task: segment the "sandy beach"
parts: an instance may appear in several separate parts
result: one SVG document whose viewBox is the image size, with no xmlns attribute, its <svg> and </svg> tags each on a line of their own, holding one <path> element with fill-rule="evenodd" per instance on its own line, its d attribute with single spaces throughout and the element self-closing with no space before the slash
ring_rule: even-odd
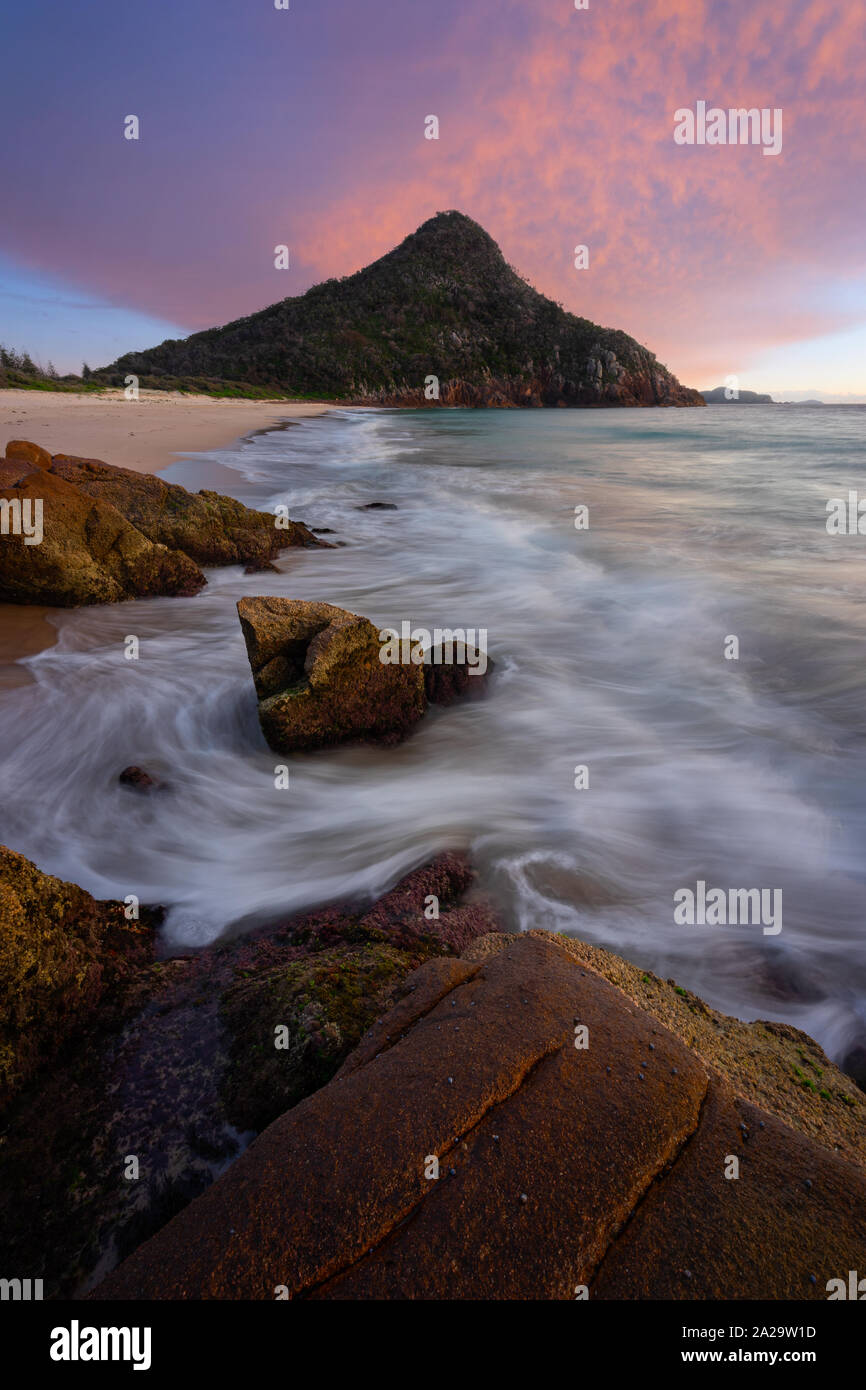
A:
<svg viewBox="0 0 866 1390">
<path fill-rule="evenodd" d="M 168 392 L 142 391 L 138 401 L 128 401 L 120 389 L 94 394 L 0 389 L 0 457 L 11 439 L 27 439 L 52 452 L 86 457 L 142 472 L 156 473 L 172 464 L 183 454 L 224 447 L 249 433 L 288 421 L 320 415 L 330 408 L 327 404 L 223 399 L 183 396 Z M 30 677 L 18 661 L 54 643 L 54 630 L 49 621 L 52 609 L 0 603 L 0 688 L 27 683 Z"/>
<path fill-rule="evenodd" d="M 141 391 L 139 401 L 127 401 L 121 389 L 92 394 L 0 389 L 0 448 L 4 451 L 8 440 L 25 438 L 52 452 L 92 458 L 138 471 L 154 473 L 169 466 L 181 454 L 223 447 L 250 432 L 289 420 L 319 415 L 329 408 L 326 404 L 224 399 L 185 396 L 167 392 Z"/>
</svg>

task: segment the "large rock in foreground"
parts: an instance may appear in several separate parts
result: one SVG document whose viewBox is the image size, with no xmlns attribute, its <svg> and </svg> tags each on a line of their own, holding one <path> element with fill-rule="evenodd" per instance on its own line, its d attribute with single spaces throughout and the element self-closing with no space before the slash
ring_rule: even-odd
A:
<svg viewBox="0 0 866 1390">
<path fill-rule="evenodd" d="M 511 941 L 492 956 L 472 947 L 462 959 L 433 960 L 411 975 L 403 998 L 369 1033 L 330 1084 L 274 1122 L 212 1187 L 120 1266 L 93 1294 L 98 1298 L 538 1299 L 611 1298 L 825 1299 L 827 1283 L 859 1265 L 866 1240 L 866 1175 L 862 1169 L 737 1096 L 729 1084 L 676 1036 L 591 969 L 583 969 L 555 940 L 537 935 Z"/>
<path fill-rule="evenodd" d="M 425 713 L 429 702 L 447 703 L 470 690 L 481 692 L 485 676 L 469 675 L 466 661 L 446 666 L 382 663 L 378 631 L 368 619 L 330 604 L 275 597 L 241 598 L 237 606 L 259 702 L 259 716 L 264 735 L 273 750 L 285 752 L 323 747 L 348 741 L 399 742 Z"/>
<path fill-rule="evenodd" d="M 23 1054 L 45 1028 L 41 1060 L 56 1031 L 59 1050 L 18 1093 L 3 1115 L 0 1149 L 0 1269 L 21 1269 L 44 1281 L 46 1298 L 74 1297 L 148 1238 L 207 1186 L 258 1131 L 331 1078 L 377 1019 L 388 1012 L 407 974 L 432 957 L 457 957 L 471 940 L 502 928 L 491 906 L 471 888 L 473 874 L 463 855 L 448 853 L 409 873 L 377 901 L 326 906 L 214 944 L 192 955 L 137 964 L 129 943 L 116 958 L 80 936 L 109 905 L 95 904 L 77 888 L 48 879 L 16 855 L 15 898 L 27 902 L 21 918 L 19 968 L 6 970 L 3 993 L 14 994 L 20 1013 L 9 1020 L 21 1030 L 1 1038 Z M 130 1153 L 140 1158 L 139 1179 L 127 1182 L 124 1171 Z M 52 992 L 69 974 L 70 964 L 77 970 L 66 994 Z M 128 972 L 109 989 L 108 966 Z M 38 902 L 53 915 L 48 923 L 39 921 Z M 432 894 L 438 902 L 438 918 L 426 912 Z M 276 1046 L 276 1026 L 286 1030 L 285 1045 Z M 102 981 L 90 973 L 103 962 Z M 64 946 L 72 960 L 56 961 Z"/>
</svg>

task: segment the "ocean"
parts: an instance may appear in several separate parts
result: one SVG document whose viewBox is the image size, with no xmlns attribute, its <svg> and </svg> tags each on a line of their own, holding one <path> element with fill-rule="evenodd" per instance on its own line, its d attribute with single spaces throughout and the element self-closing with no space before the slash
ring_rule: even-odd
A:
<svg viewBox="0 0 866 1390">
<path fill-rule="evenodd" d="M 603 945 L 742 1018 L 779 1018 L 810 1032 L 837 1061 L 866 1039 L 866 936 L 863 913 L 866 800 L 865 535 L 828 535 L 827 503 L 866 485 L 866 407 L 721 406 L 704 410 L 335 411 L 178 464 L 163 476 L 194 488 L 213 484 L 264 510 L 287 502 L 292 517 L 333 532 L 334 550 L 284 552 L 281 572 L 245 576 L 241 567 L 210 571 L 204 593 L 64 613 L 56 646 L 27 660 L 35 684 L 0 692 L 0 840 L 96 895 L 167 904 L 164 949 L 185 949 L 331 899 L 371 897 L 444 848 L 466 848 L 512 929 L 554 928 Z M 433 710 L 399 748 L 356 747 L 292 756 L 288 790 L 275 787 L 276 756 L 263 742 L 235 601 L 257 593 L 325 600 L 368 616 L 376 625 L 485 629 L 495 670 L 486 700 Z M 781 895 L 780 932 L 760 924 L 676 921 L 675 894 L 761 888 Z M 133 763 L 161 776 L 167 788 L 144 798 L 117 784 L 118 772 Z M 139 637 L 139 660 L 124 659 L 124 638 Z"/>
</svg>

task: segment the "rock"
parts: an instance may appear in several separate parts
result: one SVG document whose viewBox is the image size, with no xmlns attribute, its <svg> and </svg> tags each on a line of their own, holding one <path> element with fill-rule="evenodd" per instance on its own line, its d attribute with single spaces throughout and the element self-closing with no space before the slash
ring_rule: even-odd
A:
<svg viewBox="0 0 866 1390">
<path fill-rule="evenodd" d="M 423 715 L 429 702 L 447 705 L 463 697 L 482 697 L 486 692 L 486 678 L 495 664 L 487 657 L 485 674 L 478 674 L 478 653 L 470 648 L 461 661 L 442 662 L 442 648 L 433 648 L 429 664 L 382 664 L 378 632 L 367 619 L 329 604 L 279 598 L 256 597 L 239 600 L 238 610 L 259 702 L 260 722 L 267 741 L 275 751 L 287 752 L 355 740 L 394 743 L 402 739 Z"/>
<path fill-rule="evenodd" d="M 286 529 L 276 529 L 274 515 L 251 510 L 234 499 L 206 490 L 193 494 L 158 477 L 88 459 L 56 455 L 51 470 L 89 496 L 111 504 L 152 542 L 182 551 L 201 566 L 271 561 L 281 550 L 291 546 L 320 547 L 325 545 L 301 524 L 290 520 Z"/>
<path fill-rule="evenodd" d="M 20 460 L 10 459 L 0 459 L 0 488 L 10 488 L 33 471 L 30 464 Z"/>
<path fill-rule="evenodd" d="M 61 606 L 109 602 L 153 595 L 192 595 L 207 583 L 199 565 L 247 563 L 249 573 L 274 568 L 270 560 L 288 546 L 327 547 L 302 524 L 290 521 L 286 529 L 277 529 L 274 516 L 248 509 L 235 500 L 207 490 L 194 495 L 155 476 L 60 454 L 53 458 L 37 444 L 15 440 L 7 446 L 7 459 L 0 464 L 0 497 L 14 503 L 42 501 L 44 537 L 39 544 L 25 545 L 24 535 L 6 536 L 0 557 L 0 600 Z"/>
<path fill-rule="evenodd" d="M 623 991 L 631 1001 L 685 1041 L 709 1069 L 723 1074 L 737 1094 L 828 1148 L 847 1154 L 866 1169 L 866 1099 L 843 1071 L 832 1062 L 814 1039 L 792 1025 L 770 1020 L 742 1021 L 710 1008 L 702 999 L 672 981 L 665 981 L 599 946 L 566 936 L 556 938 L 560 946 L 581 968 L 594 970 Z M 507 947 L 511 938 L 499 938 L 498 949 Z M 475 941 L 470 951 L 479 950 L 483 942 Z M 540 940 L 550 940 L 548 932 L 539 932 Z"/>
<path fill-rule="evenodd" d="M 244 575 L 250 575 L 265 572 L 270 572 L 279 573 L 278 567 L 269 560 L 265 559 L 259 559 L 245 566 Z"/>
<path fill-rule="evenodd" d="M 41 872 L 27 858 L 0 846 L 0 989 L 3 1005 L 0 1015 L 0 1109 L 77 1034 L 88 1026 L 108 997 L 119 989 L 125 979 L 152 959 L 152 932 L 148 920 L 126 921 L 122 902 L 97 902 L 83 889 Z"/>
<path fill-rule="evenodd" d="M 606 1300 L 679 1299 L 825 1300 L 827 1281 L 857 1267 L 853 1247 L 866 1236 L 866 1182 L 862 1171 L 733 1094 L 728 1084 L 712 1076 L 698 1129 L 670 1172 L 648 1194 L 634 1218 L 608 1250 L 595 1274 L 589 1297 Z M 727 1155 L 739 1155 L 739 1178 L 724 1178 Z M 811 1268 L 820 1271 L 816 1288 L 806 1278 Z M 812 1190 L 812 1176 L 819 1178 L 820 1189 Z"/>
<path fill-rule="evenodd" d="M 461 855 L 447 854 L 408 874 L 378 902 L 323 908 L 214 945 L 192 955 L 146 964 L 130 976 L 123 991 L 123 1009 L 99 1005 L 85 1037 L 68 1041 L 49 1066 L 42 1069 L 5 1115 L 0 1159 L 0 1267 L 23 1268 L 45 1280 L 46 1297 L 71 1297 L 88 1284 L 94 1270 L 115 1264 L 201 1192 L 246 1143 L 231 1123 L 256 1131 L 331 1077 L 370 1027 L 401 993 L 406 974 L 438 952 L 452 952 L 473 928 L 497 934 L 502 927 L 482 900 L 465 901 L 473 875 Z M 143 1155 L 140 1178 L 136 1183 L 118 1182 L 118 1155 Z M 426 897 L 431 890 L 439 896 L 440 918 L 432 922 L 425 917 Z M 289 1026 L 289 1048 L 276 1050 L 274 1028 L 281 1021 Z M 459 969 L 455 956 L 440 958 Z"/>
<path fill-rule="evenodd" d="M 5 452 L 7 460 L 20 461 L 38 469 L 50 470 L 52 463 L 52 457 L 48 451 L 34 443 L 22 440 L 14 440 L 7 443 Z"/>
<path fill-rule="evenodd" d="M 152 542 L 107 501 L 95 500 L 56 474 L 36 469 L 26 474 L 16 485 L 0 487 L 0 499 L 30 503 L 32 517 L 36 515 L 36 503 L 42 503 L 43 537 L 40 543 L 28 545 L 23 534 L 4 535 L 0 549 L 0 597 L 2 601 L 66 607 L 158 595 L 194 595 L 207 581 L 199 568 L 186 554 Z"/>
<path fill-rule="evenodd" d="M 595 1298 L 825 1299 L 825 1281 L 858 1266 L 866 1238 L 866 1172 L 740 1098 L 681 1041 L 594 971 L 580 968 L 552 935 L 517 938 L 483 960 L 430 961 L 407 980 L 404 996 L 363 1041 L 333 1081 L 276 1120 L 212 1186 L 98 1285 L 94 1298 L 273 1299 L 278 1290 L 314 1299 L 573 1299 L 580 1284 Z M 739 1180 L 725 1178 L 726 1155 L 742 1154 Z M 588 1029 L 588 1047 L 575 1047 L 577 1021 Z M 432 1156 L 439 1162 L 439 1177 L 428 1177 Z"/>
<path fill-rule="evenodd" d="M 369 942 L 321 951 L 232 986 L 222 998 L 221 1018 L 231 1038 L 230 1065 L 222 1088 L 229 1120 L 240 1129 L 260 1131 L 283 1112 L 326 1083 L 388 1003 L 395 987 L 434 947 L 411 954 L 388 945 Z M 276 1028 L 285 1028 L 280 1049 L 276 1047 Z"/>
<path fill-rule="evenodd" d="M 358 929 L 369 939 L 391 942 L 410 949 L 420 941 L 433 943 L 440 952 L 459 953 L 478 937 L 489 933 L 493 918 L 487 899 L 462 901 L 472 885 L 474 875 L 468 860 L 462 855 L 450 852 L 439 856 L 429 864 L 412 872 L 375 903 L 361 918 Z M 428 917 L 434 901 L 438 917 Z"/>
<path fill-rule="evenodd" d="M 398 507 L 394 504 L 383 502 L 373 502 L 361 505 L 356 508 L 358 510 L 398 510 Z"/>
<path fill-rule="evenodd" d="M 446 959 L 498 924 L 487 900 L 463 902 L 475 875 L 462 855 L 447 853 L 411 873 L 364 912 L 332 911 L 285 924 L 285 940 L 304 952 L 287 962 L 284 947 L 273 957 L 261 946 L 253 956 L 251 969 L 222 995 L 221 1018 L 230 1039 L 229 1065 L 222 1088 L 229 1118 L 239 1129 L 259 1131 L 290 1107 L 329 1081 L 377 1018 L 388 1011 L 398 987 L 418 965 L 434 956 Z M 277 1024 L 287 1028 L 283 1049 L 273 1046 Z M 440 916 L 431 920 L 424 912 L 434 895 Z"/>
<path fill-rule="evenodd" d="M 161 786 L 159 779 L 153 777 L 140 767 L 132 765 L 124 769 L 120 774 L 118 779 L 120 783 L 136 790 L 146 792 Z"/>
<path fill-rule="evenodd" d="M 422 716 L 426 707 L 423 672 L 419 666 L 385 665 L 379 659 L 380 645 L 377 631 L 367 619 L 329 604 L 270 597 L 242 598 L 237 605 L 259 702 L 259 720 L 270 747 L 281 752 L 316 748 L 356 740 L 392 743 L 401 740 Z"/>
<path fill-rule="evenodd" d="M 447 706 L 461 699 L 481 699 L 489 692 L 487 682 L 494 669 L 494 661 L 484 654 L 484 670 L 480 669 L 481 654 L 474 649 L 467 650 L 468 659 L 448 663 L 441 660 L 441 648 L 432 648 L 430 663 L 424 665 L 425 692 L 429 702 Z"/>
</svg>

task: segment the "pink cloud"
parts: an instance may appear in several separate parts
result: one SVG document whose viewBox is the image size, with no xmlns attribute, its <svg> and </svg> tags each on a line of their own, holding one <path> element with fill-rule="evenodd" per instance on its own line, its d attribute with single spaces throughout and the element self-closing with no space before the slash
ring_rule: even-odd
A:
<svg viewBox="0 0 866 1390">
<path fill-rule="evenodd" d="M 576 312 L 636 334 L 689 383 L 703 385 L 734 359 L 741 367 L 773 346 L 846 327 L 857 317 L 834 297 L 820 310 L 822 288 L 863 274 L 862 78 L 866 32 L 859 12 L 821 0 L 707 4 L 700 0 L 594 0 L 588 11 L 575 11 L 566 0 L 541 8 L 510 0 L 479 0 L 441 27 L 431 11 L 429 42 L 410 47 L 395 73 L 393 52 L 363 54 L 363 69 L 347 67 L 353 102 L 363 88 L 362 139 L 353 140 L 353 104 L 340 105 L 339 83 L 329 69 L 335 106 L 317 117 L 342 134 L 297 129 L 281 166 L 247 175 L 236 151 L 229 151 L 213 198 L 200 185 L 215 176 L 207 155 L 177 164 L 169 186 L 178 206 L 152 205 L 153 229 L 140 251 L 136 272 L 97 237 L 92 255 L 70 246 L 70 266 L 94 287 L 196 328 L 250 311 L 327 275 L 350 273 L 389 249 L 435 211 L 456 206 L 482 223 L 531 282 Z M 701 98 L 718 105 L 783 108 L 784 150 L 772 159 L 753 147 L 677 147 L 672 140 L 674 110 Z M 267 272 L 264 253 L 275 240 L 290 240 L 295 268 L 289 280 Z M 441 140 L 424 141 L 422 120 L 429 110 L 441 115 Z M 571 256 L 578 241 L 590 245 L 591 270 L 576 273 Z M 42 230 L 28 242 L 34 261 L 44 260 L 50 240 Z M 191 251 L 196 217 L 203 218 L 200 261 L 190 265 Z M 182 168 L 188 168 L 192 189 L 182 189 Z"/>
</svg>

